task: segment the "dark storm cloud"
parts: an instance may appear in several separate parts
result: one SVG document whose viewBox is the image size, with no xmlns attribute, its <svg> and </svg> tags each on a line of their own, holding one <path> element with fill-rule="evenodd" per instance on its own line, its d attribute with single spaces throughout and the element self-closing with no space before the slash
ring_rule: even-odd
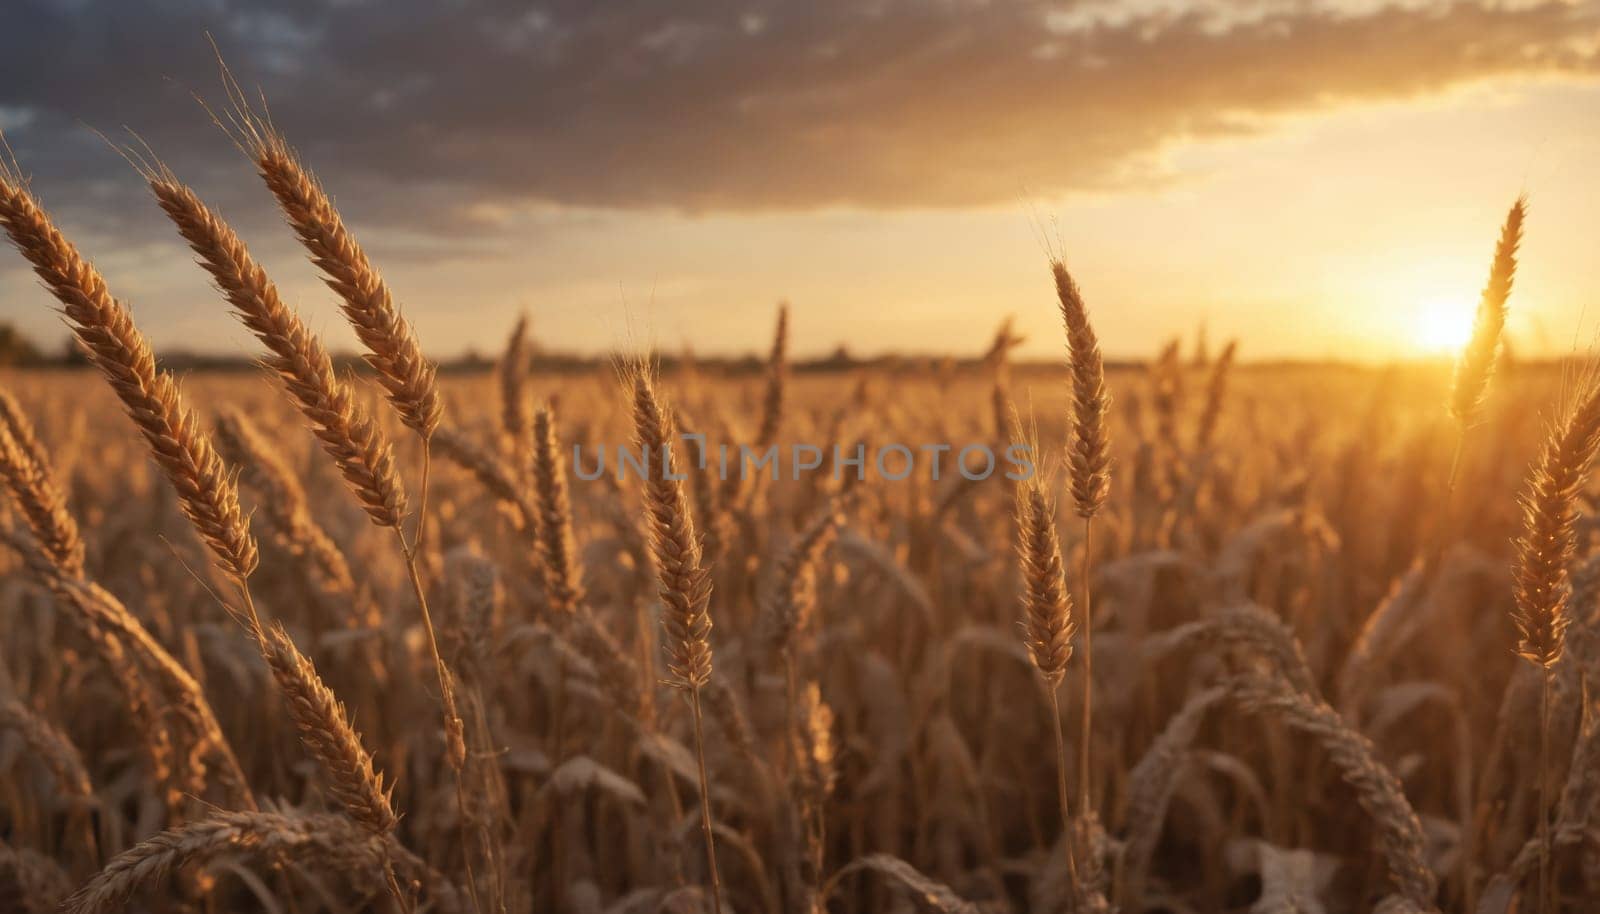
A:
<svg viewBox="0 0 1600 914">
<path fill-rule="evenodd" d="M 84 126 L 137 128 L 185 176 L 227 198 L 246 193 L 240 160 L 187 94 L 221 95 L 206 32 L 212 33 L 241 81 L 264 89 L 275 119 L 354 214 L 434 234 L 493 230 L 508 201 L 695 210 L 793 208 L 840 204 L 868 207 L 951 206 L 1005 202 L 1027 193 L 1146 185 L 1163 179 L 1158 153 L 1172 141 L 1249 133 L 1270 117 L 1343 102 L 1406 97 L 1507 74 L 1593 73 L 1599 32 L 1595 2 L 1482 6 L 1476 3 L 1412 4 L 1348 12 L 1304 2 L 1267 3 L 1225 21 L 1197 13 L 1088 13 L 1116 6 L 946 0 L 813 0 L 739 4 L 701 0 L 559 0 L 547 3 L 269 0 L 13 2 L 0 15 L 0 122 L 50 197 L 76 207 L 131 199 L 131 179 Z"/>
</svg>

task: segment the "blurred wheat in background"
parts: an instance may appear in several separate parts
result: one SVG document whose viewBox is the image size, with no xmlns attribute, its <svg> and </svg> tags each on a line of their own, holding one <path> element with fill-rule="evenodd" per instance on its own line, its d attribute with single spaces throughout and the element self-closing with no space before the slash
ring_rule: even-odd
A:
<svg viewBox="0 0 1600 914">
<path fill-rule="evenodd" d="M 0 169 L 0 226 L 54 298 L 91 367 L 0 374 L 0 910 L 8 912 L 762 912 L 1585 912 L 1600 905 L 1600 533 L 1590 476 L 1600 444 L 1600 379 L 1580 366 L 1511 363 L 1502 343 L 1528 207 L 1518 199 L 1495 241 L 1473 333 L 1453 376 L 1428 364 L 1388 369 L 1246 365 L 1234 341 L 1215 356 L 1174 339 L 1143 365 L 1106 365 L 1094 324 L 1093 265 L 1041 255 L 1035 309 L 1061 317 L 1065 355 L 1055 366 L 1011 365 L 1012 323 L 962 362 L 887 364 L 838 373 L 796 371 L 787 340 L 807 311 L 784 305 L 760 376 L 642 352 L 609 369 L 555 373 L 536 356 L 536 325 L 516 323 L 494 373 L 440 375 L 380 273 L 306 164 L 235 88 L 223 118 L 353 327 L 370 371 L 347 376 L 221 215 L 148 152 L 128 153 L 159 206 L 259 346 L 265 374 L 176 376 L 161 366 L 127 306 L 58 227 L 16 162 Z M 1034 475 L 842 472 L 834 449 L 980 443 L 997 455 L 1030 444 Z M 707 447 L 787 448 L 803 441 L 819 448 L 814 472 L 722 474 Z M 638 453 L 642 473 L 582 473 L 584 453 Z"/>
</svg>

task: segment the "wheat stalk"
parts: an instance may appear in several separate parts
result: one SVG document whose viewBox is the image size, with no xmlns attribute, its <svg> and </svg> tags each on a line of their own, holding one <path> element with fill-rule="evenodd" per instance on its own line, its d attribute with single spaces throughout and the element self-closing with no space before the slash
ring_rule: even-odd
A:
<svg viewBox="0 0 1600 914">
<path fill-rule="evenodd" d="M 661 406 L 648 368 L 641 364 L 632 371 L 632 398 L 635 441 L 649 463 L 645 484 L 645 504 L 650 546 L 658 576 L 665 650 L 668 655 L 669 685 L 690 695 L 700 787 L 702 825 L 714 912 L 721 912 L 721 882 L 717 867 L 705 756 L 700 691 L 712 675 L 711 618 L 708 608 L 712 585 L 711 574 L 702 564 L 702 553 L 681 476 L 674 471 L 672 444 L 676 434 L 670 414 Z"/>
<path fill-rule="evenodd" d="M 250 112 L 232 89 L 241 141 L 295 233 L 341 301 L 341 309 L 367 349 L 366 360 L 373 367 L 401 421 L 421 438 L 424 447 L 417 526 L 410 543 L 398 522 L 393 527 L 405 559 L 440 690 L 448 757 L 458 779 L 465 759 L 464 727 L 456 705 L 451 674 L 443 661 L 416 560 L 416 552 L 424 541 L 432 438 L 441 421 L 442 409 L 435 368 L 423 355 L 410 324 L 398 312 L 388 288 L 315 178 L 306 170 L 281 135 Z"/>
<path fill-rule="evenodd" d="M 838 777 L 836 751 L 833 733 L 835 719 L 833 711 L 823 699 L 818 684 L 810 681 L 801 694 L 800 716 L 802 723 L 802 731 L 799 786 L 801 815 L 805 836 L 807 877 L 811 888 L 809 894 L 813 897 L 825 871 L 826 828 L 825 809 Z"/>
<path fill-rule="evenodd" d="M 409 541 L 397 517 L 373 518 L 394 529 L 407 569 L 439 687 L 448 761 L 456 777 L 458 801 L 465 821 L 467 806 L 461 782 L 466 756 L 464 725 L 457 708 L 453 678 L 442 657 L 416 557 L 425 539 L 432 439 L 443 414 L 434 365 L 424 357 L 411 326 L 395 306 L 391 292 L 316 179 L 307 171 L 279 132 L 251 111 L 231 79 L 227 80 L 237 138 L 278 203 L 286 219 L 331 289 L 340 297 L 342 311 L 367 350 L 366 357 L 403 424 L 417 434 L 424 445 L 416 528 Z M 474 894 L 474 908 L 481 910 L 474 880 L 469 877 L 469 888 Z"/>
<path fill-rule="evenodd" d="M 1548 908 L 1550 857 L 1548 790 L 1551 670 L 1563 655 L 1570 618 L 1569 566 L 1576 549 L 1577 494 L 1587 481 L 1600 448 L 1600 382 L 1592 376 L 1585 379 L 1575 401 L 1548 434 L 1521 500 L 1524 515 L 1523 532 L 1516 544 L 1517 553 L 1514 621 L 1519 632 L 1518 655 L 1538 667 L 1541 678 L 1539 771 L 1538 775 L 1539 835 L 1542 851 L 1539 874 L 1539 903 L 1541 911 Z"/>
<path fill-rule="evenodd" d="M 1110 447 L 1107 419 L 1111 401 L 1105 387 L 1103 360 L 1081 291 L 1062 260 L 1056 258 L 1051 265 L 1068 348 L 1073 404 L 1072 439 L 1067 460 L 1076 512 L 1085 521 L 1082 547 L 1083 625 L 1083 710 L 1080 735 L 1079 782 L 1079 804 L 1086 815 L 1092 807 L 1091 764 L 1093 697 L 1092 601 L 1091 542 L 1092 521 L 1102 508 L 1110 492 Z"/>
<path fill-rule="evenodd" d="M 1059 540 L 1055 526 L 1055 504 L 1042 480 L 1037 475 L 1017 488 L 1017 529 L 1019 561 L 1024 587 L 1022 602 L 1024 642 L 1029 658 L 1045 686 L 1055 742 L 1059 809 L 1064 833 L 1070 833 L 1072 822 L 1068 797 L 1066 746 L 1062 730 L 1058 692 L 1073 652 L 1072 637 L 1075 631 L 1070 596 L 1066 587 Z M 1079 883 L 1073 854 L 1069 848 L 1067 857 L 1074 894 Z"/>
</svg>

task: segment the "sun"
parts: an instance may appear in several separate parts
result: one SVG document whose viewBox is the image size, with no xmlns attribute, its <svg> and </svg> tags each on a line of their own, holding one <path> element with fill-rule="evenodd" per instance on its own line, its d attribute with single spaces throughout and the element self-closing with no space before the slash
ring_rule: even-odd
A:
<svg viewBox="0 0 1600 914">
<path fill-rule="evenodd" d="M 1455 353 L 1462 349 L 1472 337 L 1475 308 L 1464 300 L 1436 299 L 1422 303 L 1415 311 L 1412 329 L 1412 342 L 1419 350 L 1433 354 Z"/>
</svg>

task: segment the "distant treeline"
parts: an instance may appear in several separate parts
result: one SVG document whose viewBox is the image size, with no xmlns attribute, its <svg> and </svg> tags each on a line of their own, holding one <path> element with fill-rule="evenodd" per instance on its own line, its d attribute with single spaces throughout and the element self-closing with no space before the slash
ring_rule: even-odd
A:
<svg viewBox="0 0 1600 914">
<path fill-rule="evenodd" d="M 865 358 L 854 357 L 842 346 L 825 358 L 793 359 L 790 369 L 798 373 L 834 373 L 861 370 L 962 373 L 984 370 L 988 364 L 982 355 L 963 358 L 935 355 L 884 355 Z M 0 322 L 0 366 L 28 368 L 66 368 L 88 365 L 87 357 L 71 338 L 52 353 L 38 346 L 9 325 Z M 724 375 L 756 374 L 766 370 L 764 352 L 732 357 L 713 357 L 668 352 L 657 354 L 657 362 L 664 371 L 675 372 L 691 362 L 697 370 Z M 249 358 L 235 354 L 220 354 L 173 350 L 159 354 L 164 367 L 181 372 L 244 372 L 258 370 L 259 366 Z M 623 357 L 615 354 L 593 355 L 555 351 L 539 351 L 534 354 L 535 371 L 557 374 L 585 374 L 617 365 Z M 473 352 L 440 362 L 439 369 L 444 374 L 472 374 L 493 370 L 497 359 Z M 337 370 L 365 373 L 368 368 L 358 355 L 345 353 L 333 355 Z M 1043 361 L 1031 364 L 1019 363 L 1014 367 L 1023 370 L 1057 368 L 1060 363 Z"/>
<path fill-rule="evenodd" d="M 836 355 L 825 358 L 792 360 L 789 369 L 797 374 L 844 373 L 855 371 L 964 374 L 988 371 L 984 358 L 952 358 L 930 355 L 884 355 L 862 359 Z M 693 369 L 715 375 L 761 374 L 767 367 L 763 356 L 711 357 L 658 353 L 654 359 L 664 373 L 674 373 L 692 364 Z M 260 370 L 259 364 L 242 356 L 166 350 L 158 355 L 163 367 L 178 372 L 247 372 Z M 618 354 L 593 355 L 565 352 L 540 352 L 533 357 L 533 368 L 538 373 L 580 375 L 608 369 L 623 362 L 626 357 Z M 5 346 L 5 337 L 0 334 L 0 367 L 50 369 L 87 367 L 88 361 L 75 347 L 49 354 L 32 347 L 12 348 Z M 440 374 L 465 376 L 494 370 L 497 361 L 474 352 L 438 363 Z M 337 352 L 332 358 L 338 371 L 366 374 L 370 369 L 358 355 Z M 1047 361 L 1013 363 L 1012 371 L 1059 370 L 1061 362 Z M 1120 367 L 1114 361 L 1109 367 Z"/>
<path fill-rule="evenodd" d="M 856 358 L 842 345 L 825 358 L 791 359 L 790 368 L 797 374 L 865 371 L 895 373 L 964 375 L 992 371 L 990 359 L 980 354 L 960 357 L 932 354 L 888 354 Z M 42 349 L 11 326 L 0 321 L 0 367 L 37 368 L 67 368 L 88 365 L 87 358 L 70 338 L 53 353 Z M 734 376 L 764 372 L 767 358 L 762 352 L 733 357 L 714 357 L 678 352 L 658 352 L 656 360 L 663 371 L 676 372 L 691 362 L 696 369 L 710 374 Z M 236 354 L 212 354 L 173 350 L 159 354 L 162 366 L 180 372 L 244 372 L 260 370 L 258 363 Z M 553 374 L 585 374 L 610 368 L 626 358 L 617 354 L 589 355 L 582 353 L 538 350 L 534 354 L 534 371 Z M 492 371 L 497 359 L 471 352 L 438 363 L 442 374 L 467 375 Z M 1254 368 L 1336 366 L 1375 368 L 1382 366 L 1327 360 L 1286 359 L 1246 363 Z M 1065 362 L 1053 359 L 1013 360 L 1010 370 L 1023 373 L 1060 371 Z M 346 353 L 333 355 L 337 370 L 365 374 L 369 369 L 360 356 Z M 1149 363 L 1138 359 L 1110 360 L 1106 364 L 1112 370 L 1139 368 Z M 1508 370 L 1513 362 L 1508 352 L 1501 359 Z M 1582 359 L 1558 359 L 1556 364 Z M 1194 364 L 1204 364 L 1201 356 Z"/>
</svg>

